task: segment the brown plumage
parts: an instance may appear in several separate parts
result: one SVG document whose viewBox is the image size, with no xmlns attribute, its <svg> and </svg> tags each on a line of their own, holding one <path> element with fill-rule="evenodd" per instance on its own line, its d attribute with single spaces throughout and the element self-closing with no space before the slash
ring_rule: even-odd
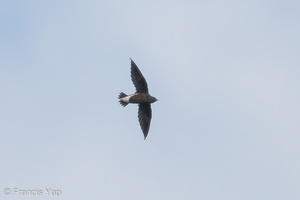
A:
<svg viewBox="0 0 300 200">
<path fill-rule="evenodd" d="M 145 140 L 147 136 L 149 131 L 152 115 L 151 104 L 158 100 L 157 99 L 149 94 L 148 90 L 148 86 L 146 81 L 144 77 L 137 66 L 131 58 L 131 79 L 136 89 L 135 93 L 131 95 L 126 95 L 125 93 L 121 92 L 119 95 L 119 100 L 120 104 L 124 107 L 128 105 L 130 103 L 134 103 L 139 104 L 138 115 L 139 122 L 144 135 Z"/>
</svg>

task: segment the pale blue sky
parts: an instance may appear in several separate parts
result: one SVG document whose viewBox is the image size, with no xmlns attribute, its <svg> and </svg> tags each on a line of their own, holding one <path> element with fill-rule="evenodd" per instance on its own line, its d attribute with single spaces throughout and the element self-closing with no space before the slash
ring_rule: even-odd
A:
<svg viewBox="0 0 300 200">
<path fill-rule="evenodd" d="M 254 200 L 300 200 L 300 46 L 300 1 L 270 1 L 266 0 L 252 1 L 223 0 L 219 1 L 157 1 L 119 1 L 57 1 L 9 1 L 1 0 L 0 5 L 0 159 L 0 199 L 57 199 L 46 193 L 45 188 L 61 189 L 62 194 L 58 199 L 69 200 L 96 199 L 115 200 L 125 199 L 136 200 L 170 199 L 175 200 Z M 153 117 L 148 138 L 144 140 L 137 118 L 137 105 L 131 105 L 124 108 L 119 105 L 117 98 L 118 92 L 133 93 L 135 89 L 130 79 L 130 57 L 135 61 L 147 80 L 151 94 L 160 100 L 152 105 Z M 41 189 L 44 195 L 36 196 L 14 194 L 14 188 L 31 190 Z M 4 195 L 4 188 L 12 189 L 12 194 Z"/>
</svg>

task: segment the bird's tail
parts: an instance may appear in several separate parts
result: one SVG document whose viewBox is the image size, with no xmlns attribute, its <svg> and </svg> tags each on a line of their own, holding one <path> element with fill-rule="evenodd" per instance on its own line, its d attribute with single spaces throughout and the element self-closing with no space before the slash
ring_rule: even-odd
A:
<svg viewBox="0 0 300 200">
<path fill-rule="evenodd" d="M 119 100 L 120 104 L 124 107 L 128 105 L 128 103 L 127 103 L 122 100 L 121 99 L 122 98 L 128 96 L 124 93 L 122 91 L 119 95 L 119 97 L 117 97 L 121 100 Z"/>
</svg>

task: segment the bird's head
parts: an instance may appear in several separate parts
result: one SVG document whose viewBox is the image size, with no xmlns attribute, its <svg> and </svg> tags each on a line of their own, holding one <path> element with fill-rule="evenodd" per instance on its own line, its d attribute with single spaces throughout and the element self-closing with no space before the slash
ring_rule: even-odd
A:
<svg viewBox="0 0 300 200">
<path fill-rule="evenodd" d="M 150 100 L 152 104 L 153 103 L 157 101 L 159 100 L 154 97 L 150 96 Z"/>
</svg>

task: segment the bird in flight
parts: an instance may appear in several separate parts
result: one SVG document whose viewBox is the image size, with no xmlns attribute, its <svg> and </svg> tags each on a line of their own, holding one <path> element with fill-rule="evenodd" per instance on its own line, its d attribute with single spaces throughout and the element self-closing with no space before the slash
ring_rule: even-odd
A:
<svg viewBox="0 0 300 200">
<path fill-rule="evenodd" d="M 149 94 L 147 82 L 139 69 L 135 63 L 131 58 L 131 79 L 136 89 L 136 91 L 134 94 L 128 95 L 122 92 L 119 95 L 119 100 L 120 104 L 124 107 L 128 105 L 130 103 L 138 104 L 139 108 L 138 109 L 138 118 L 142 131 L 144 135 L 145 140 L 147 136 L 149 131 L 151 119 L 152 117 L 151 103 L 153 103 L 157 101 L 157 99 Z"/>
</svg>

